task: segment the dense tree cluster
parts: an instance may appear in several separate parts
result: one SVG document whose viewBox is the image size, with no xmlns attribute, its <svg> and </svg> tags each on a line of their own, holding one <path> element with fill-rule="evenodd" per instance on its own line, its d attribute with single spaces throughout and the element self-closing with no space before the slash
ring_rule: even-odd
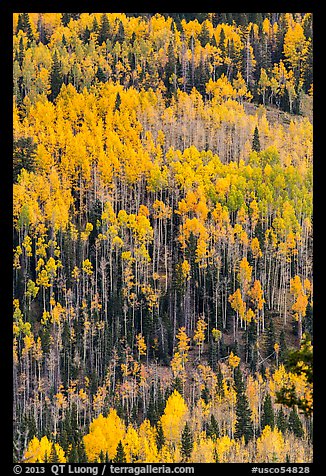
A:
<svg viewBox="0 0 326 476">
<path fill-rule="evenodd" d="M 62 84 L 73 84 L 78 92 L 99 82 L 117 81 L 126 88 L 130 87 L 160 90 L 170 99 L 179 89 L 188 93 L 195 87 L 205 99 L 221 77 L 236 90 L 231 93 L 241 97 L 251 97 L 263 104 L 273 104 L 286 111 L 300 113 L 312 92 L 312 13 L 250 14 L 176 14 L 144 14 L 133 16 L 122 14 L 41 14 L 15 14 L 14 19 L 14 87 L 17 101 L 26 104 L 25 97 L 34 103 L 39 94 L 54 100 L 58 94 Z"/>
<path fill-rule="evenodd" d="M 300 107 L 312 92 L 311 61 L 312 14 L 225 14 L 197 14 L 204 18 L 176 18 L 171 14 L 43 14 L 16 14 L 14 20 L 14 394 L 14 456 L 17 461 L 39 462 L 90 461 L 141 462 L 311 461 L 312 380 L 310 375 L 313 298 L 312 277 L 312 124 Z M 286 359 L 288 348 L 298 349 Z"/>
</svg>

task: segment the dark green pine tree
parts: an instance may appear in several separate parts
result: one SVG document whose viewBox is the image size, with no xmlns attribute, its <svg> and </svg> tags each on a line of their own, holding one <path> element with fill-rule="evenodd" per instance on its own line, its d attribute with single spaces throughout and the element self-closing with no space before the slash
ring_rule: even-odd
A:
<svg viewBox="0 0 326 476">
<path fill-rule="evenodd" d="M 263 411 L 261 421 L 261 427 L 262 431 L 264 429 L 266 425 L 268 425 L 273 429 L 275 424 L 274 419 L 274 411 L 273 409 L 271 397 L 269 393 L 265 395 L 265 398 L 263 404 Z"/>
<path fill-rule="evenodd" d="M 70 21 L 72 17 L 72 14 L 70 13 L 62 13 L 61 21 L 64 26 L 66 27 Z"/>
<path fill-rule="evenodd" d="M 226 37 L 223 26 L 220 31 L 220 34 L 218 46 L 220 50 L 221 54 L 221 58 L 224 60 L 226 57 L 227 50 L 226 49 L 226 45 L 225 41 Z"/>
<path fill-rule="evenodd" d="M 235 434 L 235 438 L 240 439 L 244 437 L 245 442 L 248 443 L 252 439 L 253 435 L 253 423 L 251 417 L 252 412 L 251 412 L 248 399 L 245 393 L 245 384 L 244 384 L 240 367 L 237 367 L 234 377 L 236 394 L 236 417 Z"/>
<path fill-rule="evenodd" d="M 220 66 L 218 66 L 218 71 L 219 75 L 226 74 L 226 69 L 225 60 L 227 56 L 227 50 L 225 42 L 226 36 L 223 28 L 221 28 L 219 40 L 218 44 L 218 48 L 219 48 L 222 61 L 222 62 Z"/>
<path fill-rule="evenodd" d="M 309 301 L 306 310 L 306 316 L 304 320 L 304 332 L 309 334 L 312 338 L 313 336 L 313 308 L 311 304 L 311 301 Z"/>
<path fill-rule="evenodd" d="M 19 42 L 18 58 L 18 62 L 21 69 L 22 67 L 25 53 L 24 50 L 23 38 L 21 35 Z"/>
<path fill-rule="evenodd" d="M 18 16 L 18 17 L 16 32 L 17 35 L 20 30 L 22 31 L 26 31 L 24 29 L 25 26 L 24 23 L 23 14 L 20 13 Z"/>
<path fill-rule="evenodd" d="M 275 342 L 276 344 L 275 331 L 274 322 L 272 317 L 270 317 L 267 329 L 267 357 L 275 352 L 274 348 Z"/>
<path fill-rule="evenodd" d="M 198 91 L 203 95 L 205 94 L 206 90 L 206 85 L 210 78 L 210 74 L 208 69 L 208 65 L 203 58 L 203 57 L 202 53 L 201 56 L 200 61 L 198 67 L 196 67 L 195 72 L 195 86 Z"/>
<path fill-rule="evenodd" d="M 28 40 L 28 44 L 29 46 L 34 39 L 34 37 L 28 13 L 21 13 L 23 14 L 19 14 L 18 18 L 17 27 L 16 33 L 17 33 L 21 30 L 25 32 L 27 36 Z"/>
<path fill-rule="evenodd" d="M 97 34 L 98 34 L 99 28 L 99 27 L 96 17 L 94 17 L 92 25 L 92 27 L 91 31 Z"/>
<path fill-rule="evenodd" d="M 114 463 L 126 463 L 126 456 L 122 442 L 121 443 L 121 439 L 118 444 L 116 454 L 113 460 Z"/>
<path fill-rule="evenodd" d="M 287 354 L 287 346 L 285 334 L 285 332 L 282 328 L 282 330 L 280 333 L 279 343 L 280 347 L 279 352 L 279 363 L 283 363 L 285 361 Z"/>
<path fill-rule="evenodd" d="M 219 358 L 218 346 L 214 339 L 210 339 L 209 344 L 209 357 L 210 365 L 213 371 L 216 371 L 217 367 L 218 358 Z"/>
<path fill-rule="evenodd" d="M 121 45 L 125 39 L 125 32 L 123 24 L 120 19 L 117 33 L 115 37 L 115 41 L 119 42 Z"/>
<path fill-rule="evenodd" d="M 154 395 L 154 384 L 152 383 L 150 391 L 150 395 L 149 400 L 147 411 L 147 417 L 152 425 L 154 425 L 157 423 L 158 419 Z"/>
<path fill-rule="evenodd" d="M 206 384 L 205 383 L 203 390 L 202 388 L 201 397 L 207 406 L 208 402 L 209 404 L 210 397 L 210 393 L 208 388 Z"/>
<path fill-rule="evenodd" d="M 87 25 L 83 33 L 82 34 L 82 41 L 86 44 L 88 44 L 90 40 L 90 35 L 91 33 Z"/>
<path fill-rule="evenodd" d="M 240 368 L 240 366 L 236 367 L 236 368 L 234 372 L 234 379 L 235 389 L 237 393 L 237 394 L 246 392 L 245 391 L 245 386 L 243 381 L 242 372 Z"/>
<path fill-rule="evenodd" d="M 201 30 L 198 36 L 198 40 L 200 41 L 202 47 L 205 47 L 208 42 L 209 44 L 210 40 L 210 33 L 207 25 L 206 22 L 203 22 Z"/>
<path fill-rule="evenodd" d="M 245 347 L 246 357 L 246 361 L 249 365 L 250 366 L 250 370 L 254 373 L 257 369 L 257 350 L 256 346 L 257 342 L 257 328 L 256 323 L 252 320 L 251 320 L 247 328 L 246 333 L 246 343 Z"/>
<path fill-rule="evenodd" d="M 183 394 L 183 385 L 181 379 L 178 377 L 177 377 L 173 380 L 171 388 L 172 391 L 171 392 L 172 394 L 174 390 L 177 390 L 182 396 Z"/>
<path fill-rule="evenodd" d="M 260 152 L 261 148 L 260 143 L 259 133 L 258 126 L 256 126 L 254 132 L 254 134 L 252 144 L 252 150 L 258 152 Z"/>
<path fill-rule="evenodd" d="M 160 380 L 159 378 L 158 382 L 157 399 L 156 397 L 157 414 L 159 418 L 164 412 L 166 401 L 164 398 L 164 394 L 163 394 L 161 386 Z"/>
<path fill-rule="evenodd" d="M 223 375 L 221 370 L 220 365 L 218 365 L 217 370 L 217 383 L 216 385 L 217 389 L 217 393 L 222 399 L 224 396 L 223 379 Z"/>
<path fill-rule="evenodd" d="M 186 422 L 185 426 L 182 432 L 181 439 L 181 453 L 183 461 L 183 462 L 187 462 L 191 456 L 191 455 L 193 448 L 193 437 L 191 431 L 189 427 L 188 422 Z"/>
<path fill-rule="evenodd" d="M 71 449 L 68 455 L 68 462 L 71 463 L 78 463 L 79 461 L 78 455 L 78 451 L 76 445 L 74 444 L 72 444 Z"/>
<path fill-rule="evenodd" d="M 157 424 L 156 440 L 156 444 L 159 451 L 160 451 L 163 446 L 165 442 L 165 439 L 161 423 L 160 424 L 160 420 Z"/>
<path fill-rule="evenodd" d="M 236 403 L 236 417 L 237 419 L 235 429 L 235 438 L 241 439 L 240 438 L 244 437 L 246 444 L 252 439 L 253 435 L 253 424 L 251 418 L 251 411 L 249 405 L 248 399 L 245 393 L 241 393 L 237 394 Z"/>
<path fill-rule="evenodd" d="M 50 80 L 51 92 L 49 98 L 52 101 L 54 101 L 58 95 L 60 91 L 61 87 L 63 83 L 63 78 L 62 74 L 61 67 L 58 56 L 57 51 L 55 51 L 52 61 L 52 66 L 50 76 Z"/>
<path fill-rule="evenodd" d="M 105 455 L 103 450 L 101 450 L 99 454 L 99 457 L 100 463 L 104 463 L 105 461 Z"/>
<path fill-rule="evenodd" d="M 107 77 L 102 68 L 100 67 L 102 66 L 98 66 L 96 74 L 96 78 L 97 78 L 99 82 L 103 82 L 103 83 L 107 81 Z"/>
<path fill-rule="evenodd" d="M 13 146 L 13 179 L 16 183 L 19 174 L 23 168 L 30 172 L 35 169 L 35 165 L 36 145 L 31 137 L 23 137 L 14 141 Z"/>
<path fill-rule="evenodd" d="M 287 429 L 288 428 L 286 415 L 285 415 L 282 406 L 278 412 L 277 411 L 276 423 L 277 429 L 283 433 L 285 433 Z"/>
<path fill-rule="evenodd" d="M 77 445 L 78 462 L 81 463 L 87 463 L 88 461 L 85 446 L 83 439 L 81 439 Z"/>
<path fill-rule="evenodd" d="M 121 99 L 120 93 L 118 91 L 116 97 L 115 101 L 114 110 L 115 111 L 120 111 Z"/>
<path fill-rule="evenodd" d="M 302 424 L 296 409 L 295 407 L 291 409 L 291 410 L 288 421 L 288 427 L 289 429 L 293 434 L 299 438 L 303 438 L 304 432 Z"/>
<path fill-rule="evenodd" d="M 176 57 L 174 49 L 173 40 L 171 40 L 168 46 L 167 55 L 168 59 L 165 68 L 165 77 L 164 82 L 167 89 L 168 95 L 170 98 L 174 90 L 174 85 L 173 76 L 176 72 Z"/>
<path fill-rule="evenodd" d="M 59 459 L 59 457 L 54 443 L 52 443 L 52 446 L 49 458 L 49 463 L 56 463 L 60 462 Z"/>
<path fill-rule="evenodd" d="M 219 426 L 217 421 L 214 415 L 212 413 L 207 429 L 206 434 L 207 432 L 207 436 L 213 440 L 216 440 L 219 436 Z"/>
<path fill-rule="evenodd" d="M 110 35 L 110 27 L 108 18 L 106 13 L 103 13 L 101 17 L 101 19 L 98 36 L 98 41 L 99 45 L 102 45 L 103 41 L 105 43 L 108 39 Z M 93 31 L 94 29 L 94 23 L 93 25 Z"/>
</svg>

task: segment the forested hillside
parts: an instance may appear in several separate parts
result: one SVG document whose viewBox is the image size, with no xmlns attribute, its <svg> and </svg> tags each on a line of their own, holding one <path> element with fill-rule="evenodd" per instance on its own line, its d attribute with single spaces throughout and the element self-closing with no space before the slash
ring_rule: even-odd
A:
<svg viewBox="0 0 326 476">
<path fill-rule="evenodd" d="M 309 462 L 312 458 L 312 404 L 311 361 L 313 326 L 312 248 L 312 14 L 303 13 L 226 14 L 14 13 L 13 51 L 14 89 L 13 193 L 14 197 L 14 313 L 13 336 L 14 366 L 14 460 L 26 462 Z"/>
</svg>

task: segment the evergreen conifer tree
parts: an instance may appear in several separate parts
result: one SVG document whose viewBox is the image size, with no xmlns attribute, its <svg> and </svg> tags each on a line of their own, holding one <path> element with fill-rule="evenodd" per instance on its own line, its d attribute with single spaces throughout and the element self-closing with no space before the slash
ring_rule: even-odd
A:
<svg viewBox="0 0 326 476">
<path fill-rule="evenodd" d="M 303 427 L 301 421 L 297 412 L 296 407 L 292 408 L 290 414 L 289 413 L 288 425 L 289 429 L 293 434 L 299 438 L 302 438 L 304 434 Z"/>
<path fill-rule="evenodd" d="M 52 443 L 52 446 L 51 451 L 49 457 L 49 463 L 58 463 L 59 461 L 59 457 L 54 443 Z"/>
<path fill-rule="evenodd" d="M 121 97 L 119 92 L 117 92 L 116 98 L 115 102 L 114 111 L 120 110 L 121 101 Z"/>
<path fill-rule="evenodd" d="M 53 101 L 55 100 L 59 93 L 62 85 L 63 84 L 63 80 L 60 62 L 59 61 L 57 51 L 55 51 L 52 61 L 52 66 L 50 76 L 50 83 L 51 87 L 50 100 Z"/>
<path fill-rule="evenodd" d="M 98 37 L 98 41 L 99 45 L 101 45 L 107 41 L 109 37 L 109 21 L 106 13 L 103 13 L 101 17 L 101 21 L 99 29 Z M 93 25 L 93 30 L 95 30 L 94 26 L 94 22 Z"/>
<path fill-rule="evenodd" d="M 285 433 L 287 429 L 287 419 L 285 415 L 282 406 L 277 413 L 276 424 L 277 427 L 280 432 Z"/>
<path fill-rule="evenodd" d="M 186 422 L 185 426 L 182 432 L 181 439 L 181 454 L 184 462 L 188 461 L 191 455 L 193 448 L 193 437 L 191 431 L 187 422 Z"/>
<path fill-rule="evenodd" d="M 219 436 L 219 426 L 217 421 L 214 415 L 212 413 L 207 429 L 207 436 L 214 440 L 218 438 Z"/>
<path fill-rule="evenodd" d="M 269 425 L 273 430 L 274 426 L 274 411 L 273 409 L 271 397 L 269 393 L 265 396 L 265 398 L 263 404 L 263 411 L 261 421 L 261 428 L 264 429 L 266 425 Z"/>
<path fill-rule="evenodd" d="M 254 130 L 254 134 L 252 144 L 252 150 L 258 152 L 260 152 L 261 148 L 260 146 L 260 142 L 258 126 L 256 126 Z"/>
<path fill-rule="evenodd" d="M 267 330 L 267 356 L 268 356 L 274 353 L 274 346 L 276 342 L 275 334 L 275 330 L 273 318 L 271 317 L 269 320 L 269 322 Z"/>
<path fill-rule="evenodd" d="M 245 385 L 243 381 L 242 374 L 239 365 L 235 371 L 234 378 L 236 394 L 236 419 L 235 434 L 235 438 L 240 439 L 244 437 L 246 444 L 253 436 L 253 423 L 251 417 L 251 410 L 250 410 L 248 398 L 245 393 Z"/>
<path fill-rule="evenodd" d="M 114 463 L 125 463 L 126 461 L 126 456 L 122 442 L 121 443 L 121 439 L 118 444 L 116 454 L 113 460 Z"/>
<path fill-rule="evenodd" d="M 284 362 L 287 354 L 287 346 L 286 341 L 285 332 L 282 328 L 282 330 L 280 333 L 279 343 L 280 347 L 279 354 L 279 361 L 280 363 Z"/>
<path fill-rule="evenodd" d="M 165 439 L 162 426 L 160 422 L 160 420 L 157 425 L 156 440 L 156 444 L 159 451 L 160 451 L 163 446 L 165 442 Z"/>
</svg>

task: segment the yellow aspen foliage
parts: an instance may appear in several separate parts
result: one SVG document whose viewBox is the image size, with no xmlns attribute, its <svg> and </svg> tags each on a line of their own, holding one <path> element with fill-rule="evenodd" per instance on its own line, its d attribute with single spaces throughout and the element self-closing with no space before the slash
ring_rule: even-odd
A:
<svg viewBox="0 0 326 476">
<path fill-rule="evenodd" d="M 255 315 L 254 311 L 250 308 L 248 308 L 245 314 L 245 320 L 248 324 L 249 323 L 254 319 L 255 319 Z"/>
<path fill-rule="evenodd" d="M 214 463 L 214 442 L 209 438 L 205 438 L 205 433 L 198 438 L 194 443 L 192 454 L 189 460 L 193 463 Z"/>
<path fill-rule="evenodd" d="M 159 460 L 160 462 L 169 463 L 174 463 L 175 461 L 175 453 L 172 451 L 171 450 L 168 445 L 163 445 L 159 452 Z"/>
<path fill-rule="evenodd" d="M 231 351 L 231 352 L 229 356 L 228 360 L 230 367 L 234 368 L 238 367 L 239 364 L 241 359 L 237 356 Z"/>
<path fill-rule="evenodd" d="M 306 310 L 308 303 L 308 297 L 304 294 L 300 294 L 297 298 L 295 302 L 292 307 L 292 310 L 299 314 L 303 317 L 306 315 Z"/>
<path fill-rule="evenodd" d="M 208 325 L 205 321 L 203 317 L 200 317 L 202 318 L 198 319 L 196 327 L 193 338 L 197 345 L 199 350 L 199 357 L 200 357 L 204 342 L 206 337 L 205 334 Z"/>
<path fill-rule="evenodd" d="M 162 425 L 163 432 L 165 437 L 168 442 L 175 445 L 179 442 L 181 438 L 181 434 L 188 416 L 188 408 L 183 398 L 177 390 L 174 391 L 170 397 L 168 398 L 164 412 L 160 420 Z"/>
<path fill-rule="evenodd" d="M 263 292 L 262 288 L 261 283 L 259 280 L 255 280 L 253 285 L 248 294 L 254 303 L 258 310 L 262 310 L 263 306 L 263 305 L 265 301 L 263 297 Z"/>
<path fill-rule="evenodd" d="M 43 356 L 43 352 L 41 339 L 42 338 L 38 337 L 35 344 L 33 351 L 33 357 L 34 357 L 36 361 L 41 361 Z"/>
<path fill-rule="evenodd" d="M 183 279 L 189 281 L 191 277 L 190 273 L 191 269 L 191 266 L 188 260 L 184 260 L 181 265 L 181 271 Z"/>
<path fill-rule="evenodd" d="M 45 436 L 39 440 L 36 436 L 30 441 L 26 450 L 23 457 L 23 461 L 27 463 L 43 463 L 49 459 L 51 452 L 53 443 Z M 66 459 L 64 451 L 59 444 L 55 443 L 54 445 L 56 452 L 58 456 L 58 462 L 62 463 L 66 463 Z"/>
<path fill-rule="evenodd" d="M 42 269 L 38 274 L 37 276 L 36 283 L 37 284 L 46 288 L 51 286 L 49 279 L 49 275 L 46 270 L 47 269 Z"/>
<path fill-rule="evenodd" d="M 213 328 L 211 332 L 212 332 L 212 336 L 215 342 L 219 342 L 221 340 L 222 336 L 222 331 L 219 330 L 215 328 Z"/>
<path fill-rule="evenodd" d="M 93 274 L 93 266 L 89 259 L 87 259 L 83 261 L 82 265 L 82 269 L 84 273 L 90 276 Z"/>
<path fill-rule="evenodd" d="M 152 427 L 148 419 L 145 419 L 142 423 L 139 428 L 139 436 L 141 443 L 139 458 L 139 462 L 159 462 L 158 456 L 158 452 L 156 442 L 156 431 L 154 427 Z"/>
<path fill-rule="evenodd" d="M 91 422 L 89 433 L 83 437 L 86 452 L 89 462 L 97 462 L 101 451 L 105 454 L 108 453 L 110 459 L 113 459 L 116 453 L 117 446 L 120 440 L 123 441 L 125 433 L 125 425 L 117 414 L 116 410 L 111 408 L 107 417 L 105 417 L 101 414 Z"/>
<path fill-rule="evenodd" d="M 259 240 L 255 237 L 254 237 L 251 242 L 251 248 L 252 254 L 255 259 L 262 257 L 262 252 L 260 247 Z"/>
<path fill-rule="evenodd" d="M 270 426 L 266 425 L 262 432 L 261 436 L 257 440 L 257 449 L 256 462 L 274 462 L 272 463 L 280 462 L 284 462 L 286 458 L 286 451 L 285 442 L 284 438 L 282 434 L 276 427 L 272 430 Z"/>
<path fill-rule="evenodd" d="M 61 409 L 63 409 L 67 407 L 67 405 L 68 405 L 66 396 L 61 391 L 54 395 L 55 399 L 55 402 L 57 407 Z M 62 387 L 59 389 L 62 390 Z"/>
<path fill-rule="evenodd" d="M 248 397 L 250 407 L 252 414 L 252 419 L 254 423 L 255 426 L 258 426 L 260 411 L 260 401 L 261 395 L 260 382 L 256 379 L 254 379 L 250 374 L 247 382 L 247 386 L 246 393 Z"/>
<path fill-rule="evenodd" d="M 155 219 L 167 219 L 171 218 L 172 214 L 172 210 L 170 206 L 166 205 L 163 201 L 157 200 L 154 201 L 153 206 L 154 213 L 153 215 Z"/>
<path fill-rule="evenodd" d="M 22 254 L 22 248 L 18 245 L 14 250 L 14 257 L 13 268 L 17 270 L 21 268 L 20 257 Z"/>
<path fill-rule="evenodd" d="M 307 53 L 308 43 L 305 37 L 303 28 L 299 23 L 295 22 L 293 26 L 288 29 L 285 35 L 284 42 L 284 53 L 285 57 L 293 70 L 296 70 L 304 60 Z"/>
<path fill-rule="evenodd" d="M 81 237 L 82 241 L 87 241 L 87 238 L 88 240 L 90 234 L 93 230 L 93 225 L 91 223 L 87 223 L 84 232 L 81 232 Z"/>
<path fill-rule="evenodd" d="M 25 293 L 25 296 L 31 299 L 33 299 L 37 296 L 39 289 L 31 279 L 29 279 L 27 283 L 27 289 Z"/>
<path fill-rule="evenodd" d="M 248 261 L 246 257 L 244 257 L 241 261 L 239 267 L 238 279 L 245 293 L 246 293 L 249 287 L 250 281 L 251 283 L 252 270 L 252 266 L 250 266 Z"/>
<path fill-rule="evenodd" d="M 303 283 L 303 287 L 309 297 L 310 293 L 311 295 L 312 289 L 312 285 L 310 280 L 306 278 Z"/>
<path fill-rule="evenodd" d="M 127 429 L 125 436 L 123 440 L 124 452 L 125 450 L 127 462 L 130 463 L 137 462 L 137 459 L 140 451 L 141 445 L 141 441 L 138 434 L 137 430 L 130 424 Z"/>
<path fill-rule="evenodd" d="M 294 296 L 296 298 L 303 293 L 302 285 L 300 277 L 297 274 L 295 277 L 290 280 L 290 290 L 291 292 Z"/>
<path fill-rule="evenodd" d="M 229 454 L 232 449 L 235 445 L 235 441 L 230 438 L 230 437 L 226 435 L 216 439 L 216 441 L 215 445 L 218 458 L 218 461 L 222 463 L 225 462 L 229 462 Z"/>
<path fill-rule="evenodd" d="M 179 353 L 181 352 L 175 352 L 171 361 L 170 366 L 171 364 L 171 369 L 175 378 L 177 377 L 181 379 L 184 382 L 186 378 L 184 367 L 185 361 L 188 360 Z"/>
<path fill-rule="evenodd" d="M 29 335 L 25 335 L 24 339 L 23 337 L 24 346 L 22 350 L 22 356 L 27 356 L 27 355 L 32 348 L 34 347 L 35 343 L 33 334 Z"/>
<path fill-rule="evenodd" d="M 22 243 L 22 245 L 25 249 L 26 253 L 27 256 L 31 257 L 32 255 L 32 238 L 31 240 L 30 236 L 26 235 Z"/>
<path fill-rule="evenodd" d="M 218 104 L 222 103 L 222 102 L 235 97 L 236 92 L 227 78 L 223 73 L 220 78 L 216 82 L 211 79 L 207 82 L 206 87 L 206 91 L 208 95 L 213 95 L 214 101 Z"/>
<path fill-rule="evenodd" d="M 176 336 L 178 342 L 177 346 L 179 351 L 183 358 L 184 359 L 186 359 L 188 354 L 189 348 L 189 344 L 190 338 L 187 336 L 185 327 L 180 327 Z"/>
<path fill-rule="evenodd" d="M 144 337 L 143 338 L 142 334 L 138 334 L 136 337 L 136 340 L 138 352 L 139 356 L 146 355 L 147 346 L 146 345 Z"/>
<path fill-rule="evenodd" d="M 241 292 L 239 288 L 233 293 L 233 294 L 229 296 L 229 301 L 231 305 L 232 309 L 233 309 L 238 313 L 242 320 L 245 316 L 246 307 L 246 303 L 242 300 Z"/>
</svg>

